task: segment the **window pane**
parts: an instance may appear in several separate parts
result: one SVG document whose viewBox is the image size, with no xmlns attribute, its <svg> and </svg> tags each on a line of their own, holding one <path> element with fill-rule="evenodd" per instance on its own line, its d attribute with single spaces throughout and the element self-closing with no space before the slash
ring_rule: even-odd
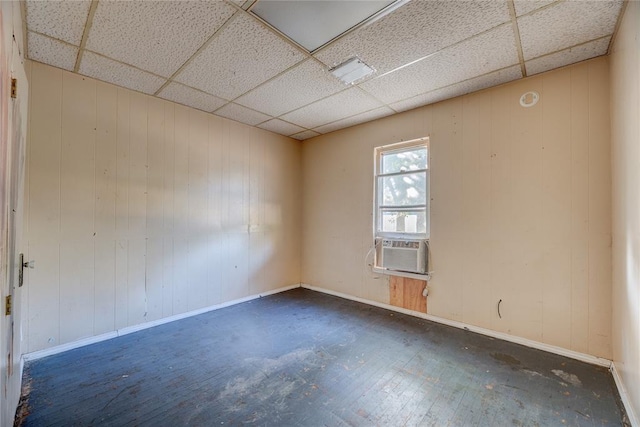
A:
<svg viewBox="0 0 640 427">
<path fill-rule="evenodd" d="M 384 153 L 381 156 L 381 173 L 384 174 L 423 169 L 427 168 L 427 147 L 417 147 L 411 150 L 398 152 Z"/>
<path fill-rule="evenodd" d="M 404 233 L 426 233 L 426 216 L 424 210 L 417 210 L 413 211 L 381 211 L 381 223 L 379 226 L 379 231 L 385 232 Z"/>
<path fill-rule="evenodd" d="M 426 205 L 426 190 L 427 186 L 426 179 L 426 172 L 420 172 L 411 174 L 390 176 L 386 177 L 379 177 L 379 184 L 378 189 L 382 193 L 378 195 L 380 206 L 401 206 Z"/>
</svg>

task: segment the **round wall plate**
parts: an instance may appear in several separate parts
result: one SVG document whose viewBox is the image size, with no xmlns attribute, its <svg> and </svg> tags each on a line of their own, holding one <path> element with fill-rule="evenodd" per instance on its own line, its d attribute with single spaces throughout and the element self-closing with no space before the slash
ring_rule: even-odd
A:
<svg viewBox="0 0 640 427">
<path fill-rule="evenodd" d="M 539 99 L 539 94 L 534 91 L 530 91 L 525 93 L 520 97 L 520 101 L 519 101 L 521 106 L 526 108 L 534 106 L 538 101 Z"/>
</svg>

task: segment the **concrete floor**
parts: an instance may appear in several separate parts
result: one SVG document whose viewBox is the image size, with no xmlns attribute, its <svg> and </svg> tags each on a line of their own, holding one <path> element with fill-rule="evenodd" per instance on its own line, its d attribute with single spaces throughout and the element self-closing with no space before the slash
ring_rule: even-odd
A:
<svg viewBox="0 0 640 427">
<path fill-rule="evenodd" d="M 34 361 L 25 366 L 22 416 L 17 425 L 36 426 L 106 425 L 110 426 L 253 425 L 292 426 L 415 426 L 579 426 L 624 425 L 625 414 L 611 375 L 607 369 L 477 334 L 304 289 L 296 289 Z"/>
</svg>

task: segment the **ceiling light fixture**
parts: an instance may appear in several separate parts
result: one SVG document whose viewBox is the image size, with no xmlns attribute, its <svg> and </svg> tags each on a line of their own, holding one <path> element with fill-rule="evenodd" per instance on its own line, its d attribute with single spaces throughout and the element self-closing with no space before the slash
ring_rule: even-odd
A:
<svg viewBox="0 0 640 427">
<path fill-rule="evenodd" d="M 351 85 L 360 80 L 376 72 L 375 70 L 356 56 L 351 58 L 344 62 L 328 70 L 332 73 L 332 74 L 346 84 Z"/>
</svg>

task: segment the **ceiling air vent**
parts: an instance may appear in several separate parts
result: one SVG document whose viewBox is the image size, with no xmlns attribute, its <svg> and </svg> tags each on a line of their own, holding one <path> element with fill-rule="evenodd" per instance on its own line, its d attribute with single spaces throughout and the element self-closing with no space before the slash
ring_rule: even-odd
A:
<svg viewBox="0 0 640 427">
<path fill-rule="evenodd" d="M 328 70 L 332 73 L 332 74 L 346 84 L 350 85 L 376 72 L 375 70 L 357 57 L 352 57 L 346 61 Z"/>
</svg>

